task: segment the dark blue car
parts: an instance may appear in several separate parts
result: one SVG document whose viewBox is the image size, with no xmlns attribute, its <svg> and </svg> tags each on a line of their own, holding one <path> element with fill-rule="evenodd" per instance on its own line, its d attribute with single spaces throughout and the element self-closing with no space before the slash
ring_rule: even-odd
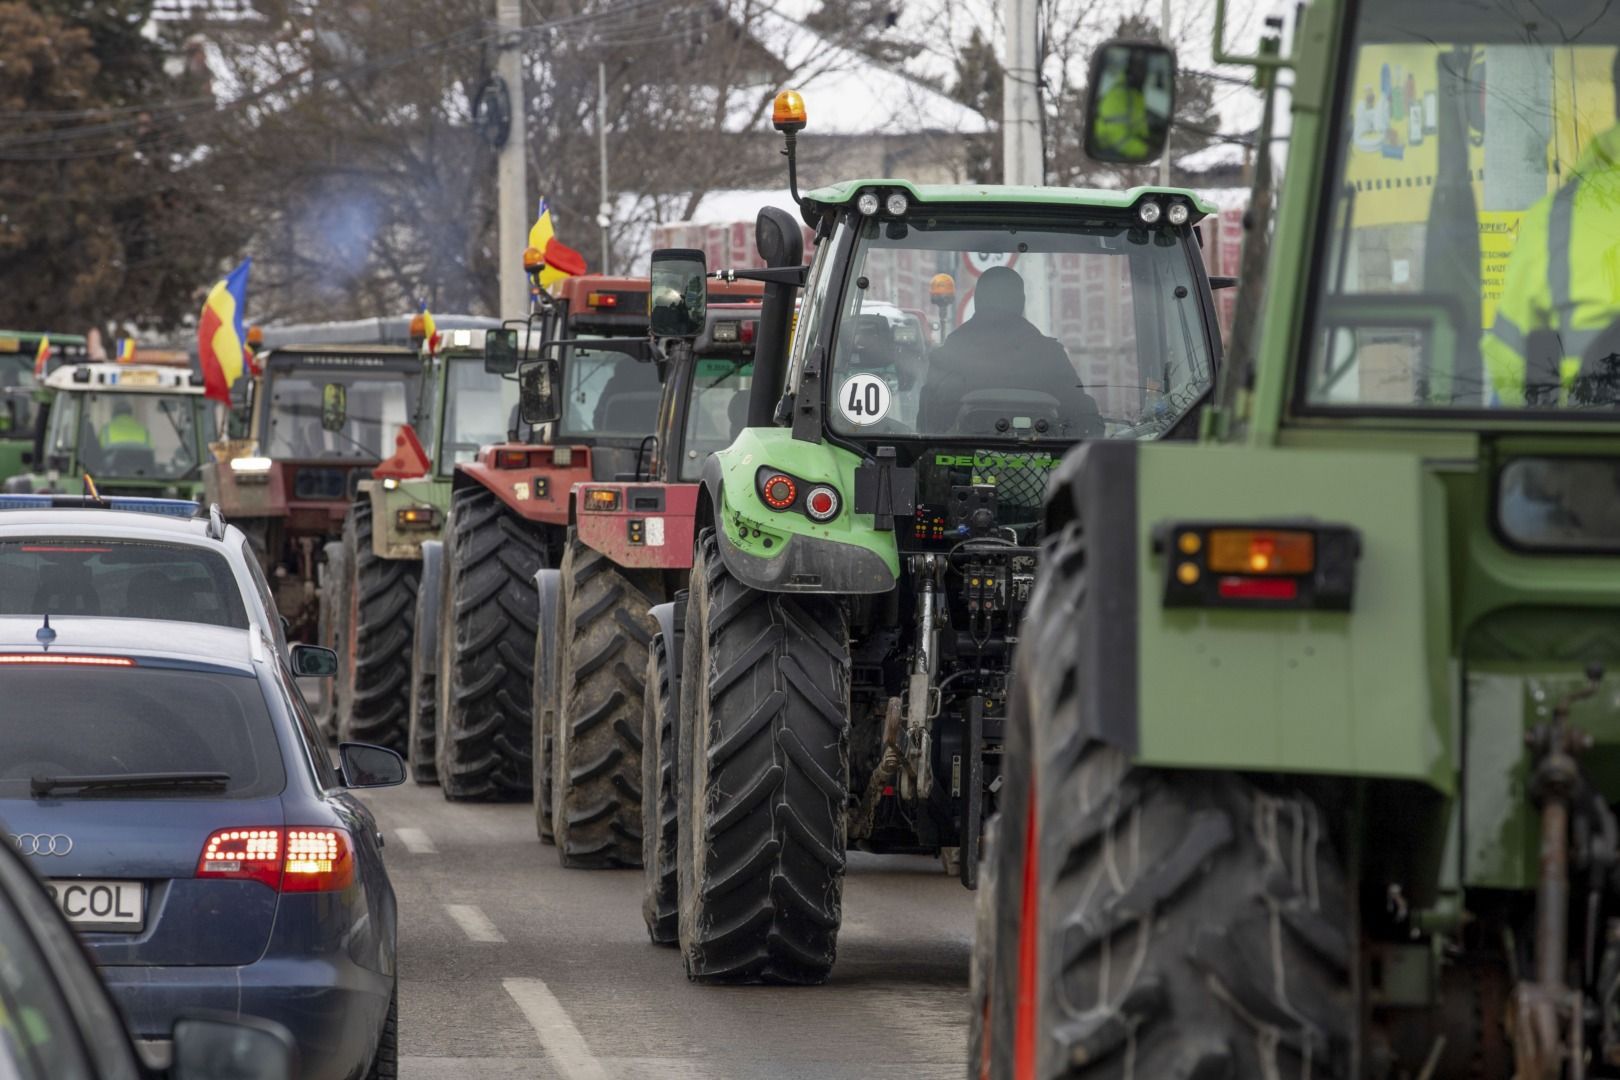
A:
<svg viewBox="0 0 1620 1080">
<path fill-rule="evenodd" d="M 404 764 L 391 750 L 345 743 L 334 768 L 280 651 L 255 629 L 62 615 L 49 621 L 0 617 L 0 822 L 87 944 L 136 1039 L 161 1063 L 177 1016 L 202 1009 L 269 1018 L 293 1033 L 302 1077 L 323 1080 L 394 1077 L 396 1068 L 396 909 L 375 820 L 348 789 L 400 783 Z"/>
</svg>

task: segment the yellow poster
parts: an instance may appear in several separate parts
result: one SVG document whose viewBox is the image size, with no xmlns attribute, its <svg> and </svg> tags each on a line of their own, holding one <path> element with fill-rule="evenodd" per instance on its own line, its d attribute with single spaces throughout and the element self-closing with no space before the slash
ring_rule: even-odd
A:
<svg viewBox="0 0 1620 1080">
<path fill-rule="evenodd" d="M 1516 244 L 1521 220 L 1524 215 L 1522 211 L 1480 211 L 1479 216 L 1479 236 L 1481 260 L 1481 307 L 1483 328 L 1489 329 L 1493 324 L 1496 309 L 1502 295 L 1508 259 Z"/>
</svg>

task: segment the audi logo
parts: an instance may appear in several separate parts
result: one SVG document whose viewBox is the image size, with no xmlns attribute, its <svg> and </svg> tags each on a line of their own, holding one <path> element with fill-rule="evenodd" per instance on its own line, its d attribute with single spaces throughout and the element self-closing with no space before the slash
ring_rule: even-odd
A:
<svg viewBox="0 0 1620 1080">
<path fill-rule="evenodd" d="M 64 834 L 13 834 L 9 838 L 23 855 L 56 856 L 65 856 L 70 853 L 74 845 L 72 838 Z"/>
</svg>

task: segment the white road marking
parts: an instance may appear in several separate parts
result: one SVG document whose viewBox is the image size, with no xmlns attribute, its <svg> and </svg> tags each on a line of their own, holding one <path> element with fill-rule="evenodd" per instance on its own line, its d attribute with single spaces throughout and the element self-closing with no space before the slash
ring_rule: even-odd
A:
<svg viewBox="0 0 1620 1080">
<path fill-rule="evenodd" d="M 562 1006 L 545 982 L 537 978 L 506 978 L 502 984 L 536 1032 L 548 1057 L 563 1080 L 608 1080 L 607 1074 Z"/>
<path fill-rule="evenodd" d="M 446 912 L 458 925 L 471 941 L 479 943 L 504 943 L 506 939 L 477 905 L 445 905 Z"/>
<path fill-rule="evenodd" d="M 437 848 L 430 836 L 421 828 L 403 827 L 395 830 L 395 835 L 411 854 L 437 854 Z"/>
</svg>

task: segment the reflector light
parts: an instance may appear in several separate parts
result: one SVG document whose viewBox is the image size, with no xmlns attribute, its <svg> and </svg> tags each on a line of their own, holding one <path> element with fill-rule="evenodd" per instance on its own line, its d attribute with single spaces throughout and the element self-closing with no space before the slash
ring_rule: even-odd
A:
<svg viewBox="0 0 1620 1080">
<path fill-rule="evenodd" d="M 569 467 L 572 463 L 572 449 L 569 447 L 558 447 L 553 449 L 552 454 L 552 462 L 554 466 L 561 467 Z"/>
<path fill-rule="evenodd" d="M 217 830 L 208 837 L 196 870 L 196 877 L 254 880 L 281 892 L 315 892 L 340 891 L 353 882 L 353 856 L 346 832 L 329 828 L 264 826 Z"/>
<path fill-rule="evenodd" d="M 805 501 L 805 511 L 815 521 L 827 521 L 838 513 L 839 501 L 836 490 L 827 486 L 817 486 L 810 489 Z"/>
<path fill-rule="evenodd" d="M 1292 601 L 1298 597 L 1298 580 L 1286 577 L 1252 578 L 1236 577 L 1223 577 L 1218 582 L 1218 594 L 1227 599 Z"/>
<path fill-rule="evenodd" d="M 1315 547 L 1313 534 L 1305 531 L 1276 530 L 1214 529 L 1209 531 L 1207 567 L 1213 572 L 1223 574 L 1297 575 L 1310 573 L 1315 568 Z"/>
<path fill-rule="evenodd" d="M 396 513 L 396 523 L 402 527 L 432 527 L 438 525 L 438 512 L 436 508 L 429 507 L 410 507 L 399 509 Z"/>
<path fill-rule="evenodd" d="M 719 321 L 714 324 L 712 338 L 715 343 L 734 343 L 740 340 L 740 325 L 733 321 Z"/>
<path fill-rule="evenodd" d="M 610 512 L 618 510 L 620 506 L 620 493 L 617 489 L 587 488 L 584 492 L 584 508 L 589 511 L 604 512 Z"/>
<path fill-rule="evenodd" d="M 791 478 L 783 474 L 775 474 L 766 479 L 762 487 L 762 498 L 774 510 L 784 510 L 793 505 L 797 495 L 796 485 Z"/>
<path fill-rule="evenodd" d="M 496 450 L 494 456 L 494 464 L 497 469 L 516 469 L 525 468 L 528 463 L 528 453 L 521 450 Z"/>
<path fill-rule="evenodd" d="M 0 654 L 0 665 L 41 666 L 134 667 L 136 662 L 126 657 L 114 657 L 41 653 L 43 654 Z"/>
<path fill-rule="evenodd" d="M 744 344 L 752 344 L 756 337 L 758 324 L 757 320 L 750 320 L 742 323 L 740 330 L 740 341 Z"/>
<path fill-rule="evenodd" d="M 594 308 L 613 308 L 619 305 L 619 297 L 615 294 L 603 292 L 589 292 L 587 296 L 587 305 Z"/>
</svg>

